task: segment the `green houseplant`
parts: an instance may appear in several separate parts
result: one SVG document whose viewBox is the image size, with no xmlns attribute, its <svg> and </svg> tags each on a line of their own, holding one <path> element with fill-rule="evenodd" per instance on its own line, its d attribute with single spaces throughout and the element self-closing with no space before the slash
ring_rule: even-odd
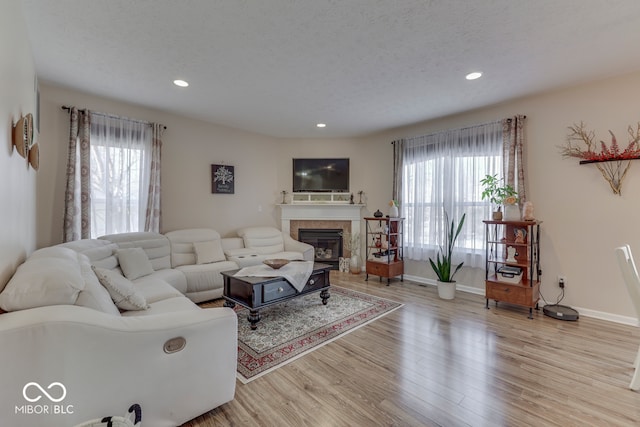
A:
<svg viewBox="0 0 640 427">
<path fill-rule="evenodd" d="M 454 220 L 452 220 L 449 227 L 449 218 L 445 211 L 445 220 L 447 227 L 444 242 L 439 248 L 435 261 L 429 257 L 430 264 L 438 279 L 438 293 L 441 299 L 453 299 L 455 295 L 455 282 L 453 278 L 463 265 L 463 261 L 454 268 L 452 264 L 452 256 L 455 243 L 461 231 L 466 217 L 466 213 L 462 215 L 456 228 Z"/>
<path fill-rule="evenodd" d="M 497 207 L 493 214 L 493 220 L 502 220 L 502 215 L 501 206 L 507 198 L 513 197 L 517 197 L 517 193 L 512 186 L 504 183 L 504 178 L 497 178 L 497 174 L 493 175 L 486 175 L 480 182 L 484 189 L 481 196 L 482 200 L 489 199 L 489 201 Z"/>
</svg>

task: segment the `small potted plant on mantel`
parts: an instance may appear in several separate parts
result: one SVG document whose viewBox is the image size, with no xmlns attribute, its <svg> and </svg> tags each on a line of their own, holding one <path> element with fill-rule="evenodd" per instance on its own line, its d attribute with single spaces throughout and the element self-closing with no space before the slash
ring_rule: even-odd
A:
<svg viewBox="0 0 640 427">
<path fill-rule="evenodd" d="M 439 248 L 435 262 L 429 257 L 429 261 L 433 270 L 438 277 L 437 284 L 439 297 L 443 299 L 453 299 L 455 296 L 456 282 L 453 278 L 463 265 L 463 261 L 453 269 L 452 262 L 452 256 L 455 242 L 460 233 L 466 217 L 466 212 L 461 218 L 456 228 L 453 219 L 449 227 L 449 218 L 445 211 L 446 232 L 444 242 Z"/>
<path fill-rule="evenodd" d="M 513 187 L 509 185 L 500 185 L 504 182 L 503 178 L 498 179 L 496 174 L 494 175 L 487 175 L 479 182 L 483 185 L 484 189 L 481 196 L 482 200 L 489 199 L 492 204 L 496 206 L 496 210 L 492 213 L 492 219 L 498 221 L 502 220 L 502 205 L 507 198 L 517 201 L 517 193 Z"/>
</svg>

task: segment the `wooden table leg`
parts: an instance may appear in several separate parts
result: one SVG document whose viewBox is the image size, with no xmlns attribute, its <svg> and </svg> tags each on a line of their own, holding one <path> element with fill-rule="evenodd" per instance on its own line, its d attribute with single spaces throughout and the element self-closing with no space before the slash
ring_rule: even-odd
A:
<svg viewBox="0 0 640 427">
<path fill-rule="evenodd" d="M 260 321 L 261 317 L 259 310 L 255 309 L 251 309 L 249 315 L 248 314 L 247 319 L 251 324 L 251 330 L 253 330 L 257 329 L 257 323 Z"/>
<path fill-rule="evenodd" d="M 320 296 L 322 300 L 323 305 L 327 305 L 328 300 L 330 297 L 329 289 L 325 289 L 321 291 Z"/>
</svg>

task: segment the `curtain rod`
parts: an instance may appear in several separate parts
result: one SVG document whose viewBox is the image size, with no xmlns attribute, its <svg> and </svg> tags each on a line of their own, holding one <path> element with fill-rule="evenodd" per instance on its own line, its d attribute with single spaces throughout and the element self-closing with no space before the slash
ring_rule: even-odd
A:
<svg viewBox="0 0 640 427">
<path fill-rule="evenodd" d="M 90 111 L 94 114 L 99 115 L 106 117 L 120 119 L 124 119 L 137 123 L 152 125 L 152 123 L 147 121 L 133 119 L 105 113 L 93 111 Z M 63 105 L 61 108 L 69 113 L 72 107 L 66 106 Z M 166 131 L 167 127 L 163 125 L 163 127 Z M 87 109 L 82 109 L 85 110 Z"/>
<path fill-rule="evenodd" d="M 491 123 L 494 123 L 492 122 L 488 122 L 482 124 L 474 125 L 463 128 L 457 129 L 460 130 L 465 130 L 473 127 L 480 126 Z M 395 141 L 391 141 L 390 144 L 395 145 L 396 142 L 398 142 L 398 140 L 393 140 Z M 513 120 L 510 118 L 505 119 L 510 123 Z M 524 119 L 528 118 L 527 117 L 525 114 L 521 117 Z M 405 138 L 400 138 L 403 139 L 407 139 Z M 440 131 L 443 132 L 445 131 Z M 438 133 L 440 132 L 435 132 Z"/>
</svg>

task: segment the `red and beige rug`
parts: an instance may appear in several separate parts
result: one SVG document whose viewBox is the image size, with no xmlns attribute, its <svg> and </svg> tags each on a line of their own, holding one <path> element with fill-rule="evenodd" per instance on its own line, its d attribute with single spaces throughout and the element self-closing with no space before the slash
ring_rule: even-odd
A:
<svg viewBox="0 0 640 427">
<path fill-rule="evenodd" d="M 251 331 L 247 318 L 248 310 L 236 305 L 238 316 L 238 378 L 245 384 L 282 366 L 380 317 L 385 315 L 402 306 L 400 303 L 332 285 L 330 291 L 331 296 L 326 307 L 322 303 L 318 293 L 313 293 L 262 309 L 261 317 L 256 330 Z"/>
</svg>

